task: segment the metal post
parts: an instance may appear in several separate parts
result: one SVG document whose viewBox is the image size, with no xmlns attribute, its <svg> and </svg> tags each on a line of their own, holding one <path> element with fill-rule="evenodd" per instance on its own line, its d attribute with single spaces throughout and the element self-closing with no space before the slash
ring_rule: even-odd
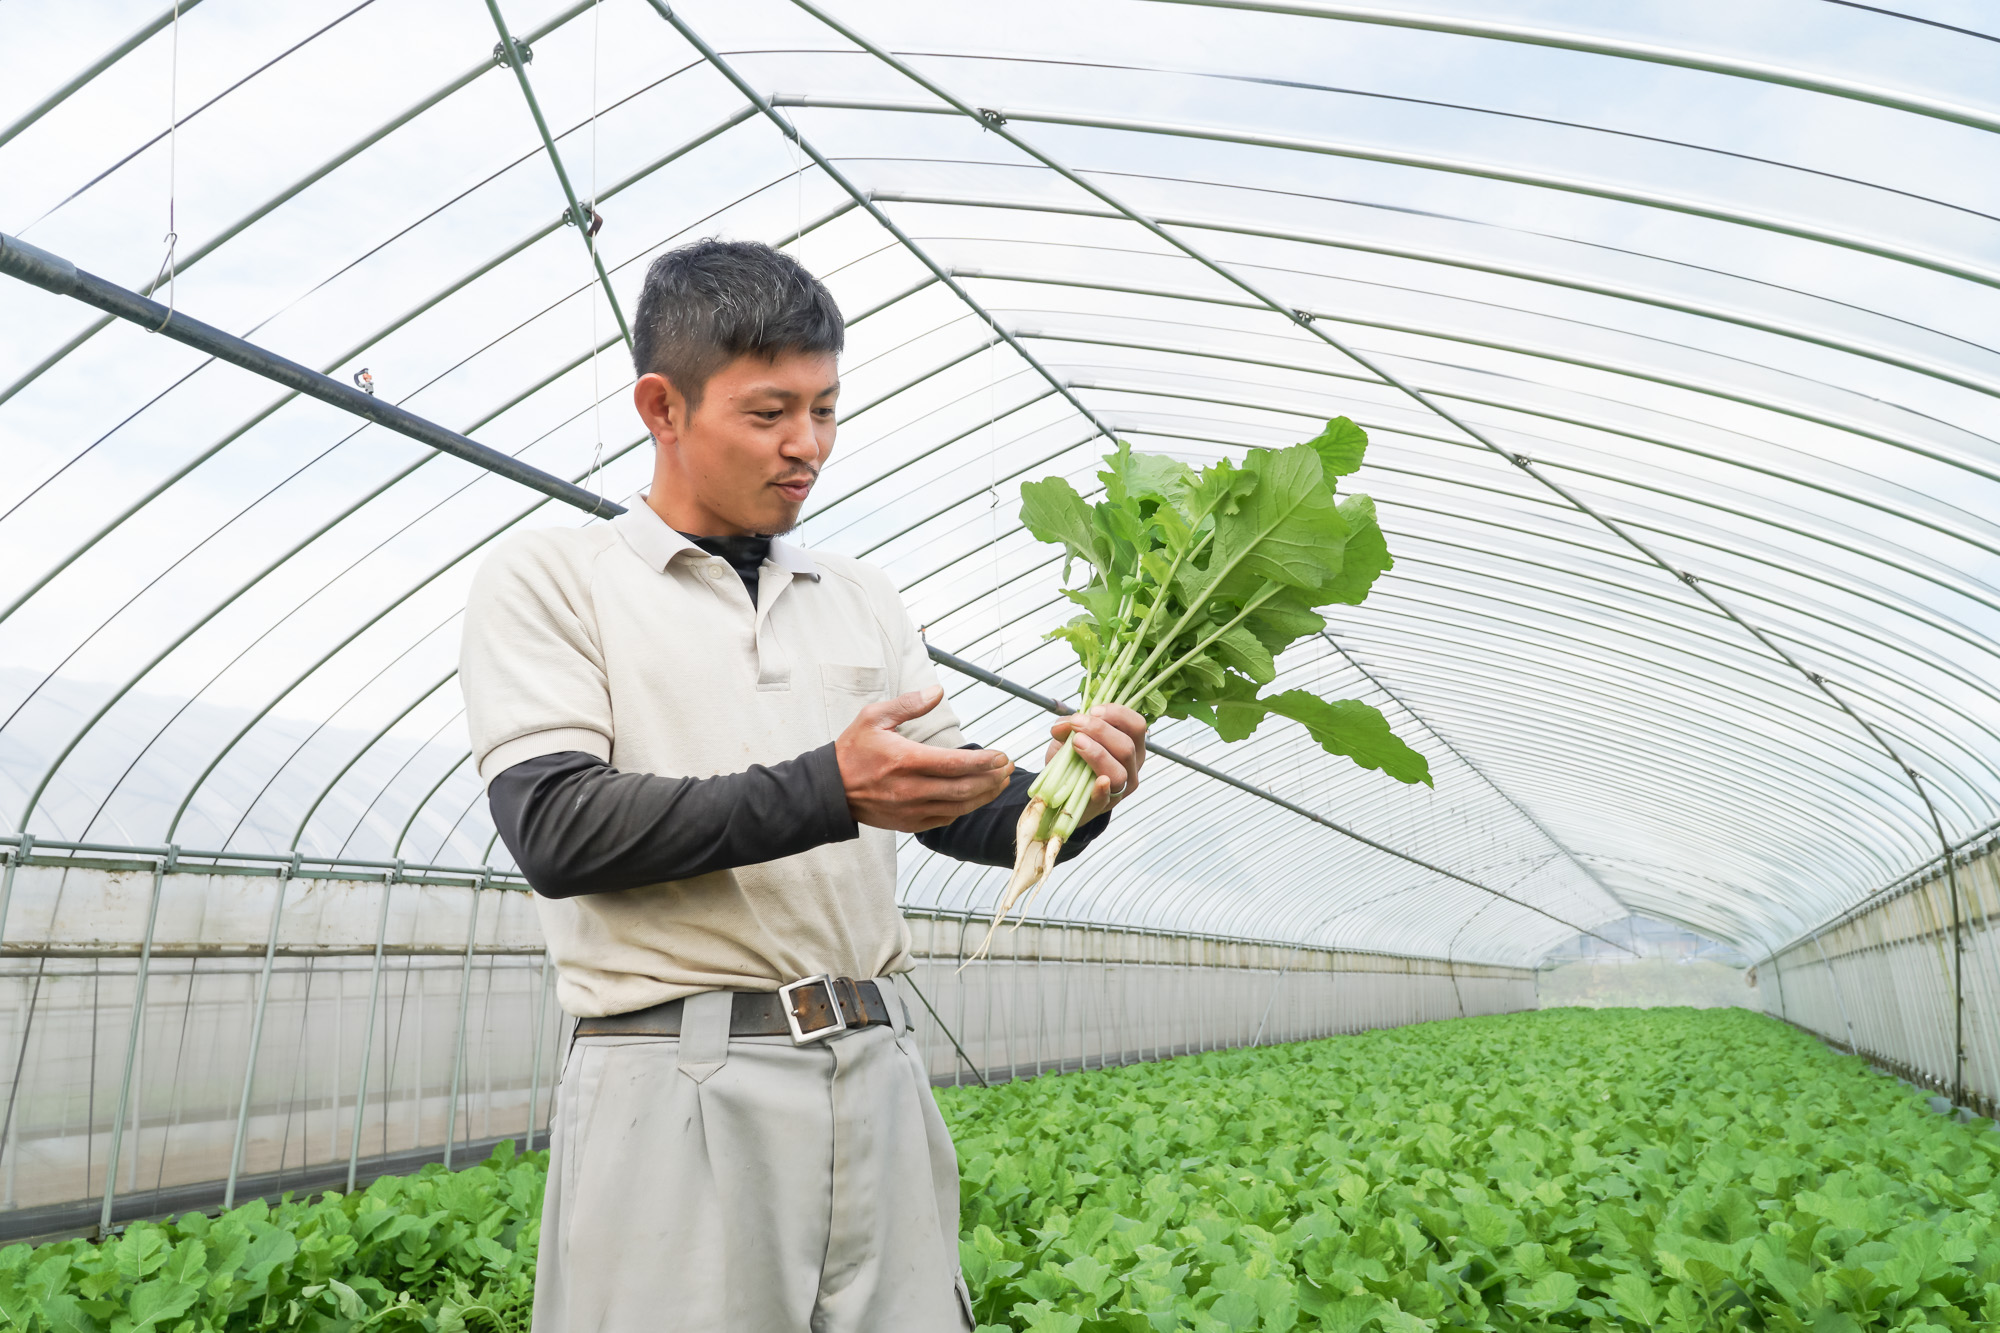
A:
<svg viewBox="0 0 2000 1333">
<path fill-rule="evenodd" d="M 147 918 L 137 970 L 134 1003 L 116 1112 L 113 1120 L 98 1229 L 99 1238 L 109 1235 L 124 1126 L 130 1099 L 135 1060 L 143 1022 L 154 936 L 164 877 L 175 854 L 170 849 L 169 859 L 155 864 Z"/>
<path fill-rule="evenodd" d="M 1859 1055 L 1859 1049 L 1853 1026 L 1844 1002 L 1844 996 L 1837 976 L 1821 941 L 1819 932 L 1816 928 L 1812 934 L 1813 941 L 1827 969 L 1841 1017 L 1848 1036 L 1850 1052 Z"/>
<path fill-rule="evenodd" d="M 291 881 L 299 869 L 300 855 L 295 852 L 290 867 L 281 870 L 278 879 L 277 899 L 272 912 L 254 1016 L 223 1204 L 224 1211 L 234 1207 L 236 1187 L 244 1154 L 248 1116 L 273 972 L 275 952 L 286 895 Z"/>
<path fill-rule="evenodd" d="M 400 879 L 403 864 L 399 859 L 396 867 L 384 874 L 381 906 L 378 915 L 378 933 L 372 961 L 370 998 L 357 1091 L 356 1106 L 351 1140 L 346 1189 L 350 1194 L 356 1189 L 360 1138 L 362 1132 L 370 1072 L 373 1038 L 385 952 L 386 930 L 391 898 L 391 886 Z"/>
<path fill-rule="evenodd" d="M 0 943 L 4 943 L 6 923 L 11 903 L 11 897 L 17 868 L 31 857 L 34 840 L 34 835 L 24 832 L 20 837 L 18 844 L 7 857 L 4 872 L 0 872 Z"/>
<path fill-rule="evenodd" d="M 1964 946 L 1962 930 L 1963 912 L 1953 849 L 1946 840 L 1944 852 L 1945 865 L 1949 882 L 1952 915 L 1954 1031 L 1955 1054 L 1952 1098 L 1954 1105 L 1964 1105 L 1965 1042 L 1964 1029 Z"/>
<path fill-rule="evenodd" d="M 542 960 L 542 977 L 535 1017 L 535 1039 L 531 1073 L 531 1094 L 525 1142 L 527 1152 L 534 1151 L 535 1128 L 539 1099 L 539 1077 L 546 1023 L 546 1013 L 551 977 L 551 957 L 545 950 Z"/>
<path fill-rule="evenodd" d="M 462 973 L 457 1036 L 455 1044 L 446 1140 L 443 1163 L 447 1170 L 451 1169 L 456 1131 L 456 1119 L 464 1058 L 469 1002 L 469 991 L 476 936 L 480 892 L 485 888 L 487 875 L 483 872 L 473 888 L 469 912 L 469 929 Z"/>
</svg>

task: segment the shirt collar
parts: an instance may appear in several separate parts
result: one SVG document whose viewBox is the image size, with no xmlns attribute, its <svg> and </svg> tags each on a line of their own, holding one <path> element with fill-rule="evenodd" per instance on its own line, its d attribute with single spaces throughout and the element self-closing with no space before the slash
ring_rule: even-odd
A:
<svg viewBox="0 0 2000 1333">
<path fill-rule="evenodd" d="M 626 498 L 625 512 L 610 520 L 627 544 L 649 567 L 664 572 L 674 557 L 685 550 L 705 557 L 706 553 L 661 519 L 646 501 L 644 491 Z M 767 559 L 774 565 L 795 575 L 819 580 L 821 572 L 804 548 L 779 538 L 773 538 Z"/>
</svg>

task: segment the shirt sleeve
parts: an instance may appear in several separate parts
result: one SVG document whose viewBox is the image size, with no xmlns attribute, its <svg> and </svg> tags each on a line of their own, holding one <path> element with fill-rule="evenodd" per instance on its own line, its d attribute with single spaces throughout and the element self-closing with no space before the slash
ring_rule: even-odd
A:
<svg viewBox="0 0 2000 1333">
<path fill-rule="evenodd" d="M 533 532 L 504 543 L 482 564 L 469 592 L 461 642 L 460 679 L 474 760 L 485 781 L 515 764 L 543 754 L 577 751 L 608 761 L 612 752 L 612 711 L 603 655 L 588 625 L 588 579 L 573 555 L 557 549 L 545 533 Z"/>
<path fill-rule="evenodd" d="M 1012 868 L 1015 857 L 1014 835 L 1020 818 L 1029 802 L 1028 789 L 1038 774 L 1017 769 L 1010 776 L 1007 788 L 990 803 L 938 828 L 916 834 L 919 843 L 934 852 L 969 863 Z M 1064 864 L 1078 855 L 1108 827 L 1108 812 L 1078 827 L 1058 854 L 1057 864 Z M 981 747 L 968 745 L 961 748 L 976 749 Z"/>
<path fill-rule="evenodd" d="M 491 780 L 488 796 L 494 824 L 529 884 L 544 897 L 561 898 L 620 891 L 770 861 L 857 836 L 859 830 L 849 810 L 832 743 L 793 759 L 708 778 L 675 778 L 619 771 L 593 754 L 575 751 L 537 756 L 508 767 Z"/>
</svg>

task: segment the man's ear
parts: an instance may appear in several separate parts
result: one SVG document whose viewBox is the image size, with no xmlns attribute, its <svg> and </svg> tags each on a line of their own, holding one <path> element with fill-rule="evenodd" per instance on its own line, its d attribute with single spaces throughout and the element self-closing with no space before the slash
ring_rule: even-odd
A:
<svg viewBox="0 0 2000 1333">
<path fill-rule="evenodd" d="M 637 412 L 657 443 L 667 446 L 676 443 L 686 415 L 684 400 L 667 378 L 654 372 L 639 377 L 634 389 L 634 402 Z"/>
</svg>

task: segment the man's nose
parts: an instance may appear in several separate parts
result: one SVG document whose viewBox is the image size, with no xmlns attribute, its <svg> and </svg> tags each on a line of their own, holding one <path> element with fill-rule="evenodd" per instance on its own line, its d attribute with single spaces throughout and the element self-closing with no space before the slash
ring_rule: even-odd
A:
<svg viewBox="0 0 2000 1333">
<path fill-rule="evenodd" d="M 797 416 L 788 416 L 781 443 L 781 452 L 784 457 L 815 463 L 821 451 L 814 423 L 809 415 L 802 414 Z"/>
</svg>

